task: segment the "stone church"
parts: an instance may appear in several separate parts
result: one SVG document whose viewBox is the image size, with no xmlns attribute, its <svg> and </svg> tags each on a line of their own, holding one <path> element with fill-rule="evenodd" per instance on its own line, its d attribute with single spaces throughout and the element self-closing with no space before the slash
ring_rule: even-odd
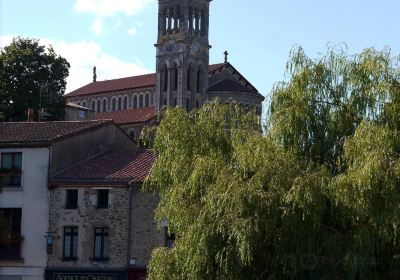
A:
<svg viewBox="0 0 400 280">
<path fill-rule="evenodd" d="M 145 126 L 154 124 L 158 113 L 163 106 L 177 106 L 190 110 L 198 108 L 205 102 L 217 98 L 222 102 L 236 102 L 249 109 L 254 110 L 260 117 L 264 98 L 258 91 L 228 60 L 228 53 L 225 51 L 225 62 L 216 64 L 209 64 L 209 52 L 211 47 L 209 43 L 209 8 L 211 0 L 159 0 L 158 34 L 156 46 L 156 73 L 103 81 L 97 81 L 96 68 L 93 69 L 93 81 L 88 84 L 65 95 L 67 103 L 78 108 L 86 107 L 91 111 L 94 119 L 111 119 L 125 130 L 133 139 L 138 140 L 141 129 Z M 77 120 L 87 118 L 87 114 L 80 114 L 70 120 Z"/>
</svg>

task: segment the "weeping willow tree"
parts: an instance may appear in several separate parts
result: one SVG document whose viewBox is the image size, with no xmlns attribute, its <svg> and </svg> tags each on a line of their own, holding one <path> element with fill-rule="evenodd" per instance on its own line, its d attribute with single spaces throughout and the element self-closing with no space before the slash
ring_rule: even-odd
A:
<svg viewBox="0 0 400 280">
<path fill-rule="evenodd" d="M 307 57 L 300 47 L 292 51 L 287 65 L 286 80 L 277 84 L 272 92 L 266 132 L 261 134 L 257 118 L 251 113 L 244 113 L 238 106 L 209 103 L 197 111 L 187 112 L 176 108 L 167 110 L 157 130 L 154 145 L 158 157 L 144 187 L 159 194 L 160 202 L 156 212 L 157 221 L 168 220 L 170 232 L 176 235 L 175 247 L 157 249 L 153 253 L 149 268 L 149 279 L 362 279 L 395 279 L 400 277 L 400 136 L 400 81 L 399 58 L 394 58 L 388 49 L 381 51 L 370 49 L 351 57 L 343 50 L 329 49 L 323 57 L 314 60 Z"/>
</svg>

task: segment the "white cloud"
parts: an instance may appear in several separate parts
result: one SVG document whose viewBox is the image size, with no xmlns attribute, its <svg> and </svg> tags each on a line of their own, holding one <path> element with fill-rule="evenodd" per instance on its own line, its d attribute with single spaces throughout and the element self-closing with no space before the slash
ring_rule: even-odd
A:
<svg viewBox="0 0 400 280">
<path fill-rule="evenodd" d="M 134 27 L 129 28 L 128 30 L 128 34 L 132 36 L 136 34 L 137 32 L 137 28 L 133 26 Z"/>
<path fill-rule="evenodd" d="M 92 70 L 93 66 L 97 66 L 97 81 L 101 80 L 118 78 L 143 74 L 148 73 L 152 71 L 132 62 L 127 62 L 105 53 L 97 43 L 93 41 L 89 41 L 69 42 L 54 40 L 46 38 L 40 38 L 40 44 L 48 46 L 52 45 L 56 53 L 66 58 L 71 65 L 69 77 L 67 79 L 67 88 L 66 92 L 69 92 L 87 84 L 92 82 Z M 3 47 L 11 42 L 13 36 L 0 36 L 0 47 Z"/>
<path fill-rule="evenodd" d="M 112 16 L 118 13 L 122 13 L 128 16 L 134 15 L 142 11 L 146 6 L 151 4 L 155 2 L 155 0 L 75 0 L 74 10 L 78 12 L 94 14 L 98 17 L 105 17 Z"/>
<path fill-rule="evenodd" d="M 74 8 L 76 12 L 94 14 L 94 20 L 92 24 L 92 29 L 96 35 L 101 36 L 104 32 L 104 20 L 108 17 L 113 16 L 119 14 L 123 14 L 127 16 L 132 16 L 140 13 L 143 9 L 149 5 L 153 4 L 156 0 L 75 0 Z M 136 31 L 131 29 L 127 32 L 131 35 L 135 35 Z M 114 27 L 119 27 L 122 23 L 117 23 Z"/>
<path fill-rule="evenodd" d="M 101 35 L 103 32 L 103 23 L 102 19 L 97 19 L 93 22 L 92 26 L 92 30 L 97 34 L 95 35 Z"/>
</svg>

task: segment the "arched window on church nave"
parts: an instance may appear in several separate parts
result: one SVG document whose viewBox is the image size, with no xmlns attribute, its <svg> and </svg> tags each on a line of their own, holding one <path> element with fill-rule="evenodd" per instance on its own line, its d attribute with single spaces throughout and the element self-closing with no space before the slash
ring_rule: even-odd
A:
<svg viewBox="0 0 400 280">
<path fill-rule="evenodd" d="M 116 111 L 116 98 L 113 98 L 112 101 L 112 111 Z"/>
<path fill-rule="evenodd" d="M 202 92 L 203 78 L 203 71 L 201 66 L 199 66 L 199 68 L 197 70 L 197 77 L 196 86 L 196 90 L 198 93 Z"/>
<path fill-rule="evenodd" d="M 123 109 L 126 110 L 127 110 L 128 104 L 128 98 L 126 95 L 123 100 Z"/>
<path fill-rule="evenodd" d="M 105 99 L 103 99 L 102 106 L 102 112 L 106 112 L 107 110 L 107 100 Z"/>
<path fill-rule="evenodd" d="M 149 107 L 150 105 L 150 99 L 149 94 L 146 94 L 145 97 L 145 107 Z"/>
<path fill-rule="evenodd" d="M 143 108 L 143 95 L 140 95 L 139 98 L 139 108 Z"/>
<path fill-rule="evenodd" d="M 79 106 L 81 106 L 81 102 L 77 101 L 79 102 L 75 103 Z"/>
<path fill-rule="evenodd" d="M 122 98 L 120 97 L 118 97 L 118 110 L 120 111 L 122 108 Z"/>
<path fill-rule="evenodd" d="M 133 99 L 132 105 L 133 109 L 135 109 L 139 106 L 137 106 L 138 104 L 137 95 L 135 95 L 134 94 Z"/>
<path fill-rule="evenodd" d="M 97 103 L 97 108 L 96 108 L 98 113 L 101 112 L 101 100 L 98 100 Z"/>
<path fill-rule="evenodd" d="M 83 101 L 82 104 L 83 107 L 87 108 L 87 104 L 86 101 Z"/>
<path fill-rule="evenodd" d="M 96 111 L 96 107 L 95 109 L 96 106 L 96 104 L 95 100 L 92 100 L 91 105 L 91 109 L 94 111 Z"/>
</svg>

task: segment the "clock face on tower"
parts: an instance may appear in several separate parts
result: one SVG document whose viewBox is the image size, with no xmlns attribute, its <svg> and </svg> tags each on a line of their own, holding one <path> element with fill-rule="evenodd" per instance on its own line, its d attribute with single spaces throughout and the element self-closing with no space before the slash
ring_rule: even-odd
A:
<svg viewBox="0 0 400 280">
<path fill-rule="evenodd" d="M 194 55 L 195 54 L 199 53 L 201 48 L 199 43 L 197 42 L 195 42 L 192 44 L 191 51 Z"/>
<path fill-rule="evenodd" d="M 164 51 L 168 53 L 170 53 L 174 51 L 175 47 L 176 44 L 174 40 L 171 40 L 167 42 L 166 43 L 164 46 Z"/>
</svg>

